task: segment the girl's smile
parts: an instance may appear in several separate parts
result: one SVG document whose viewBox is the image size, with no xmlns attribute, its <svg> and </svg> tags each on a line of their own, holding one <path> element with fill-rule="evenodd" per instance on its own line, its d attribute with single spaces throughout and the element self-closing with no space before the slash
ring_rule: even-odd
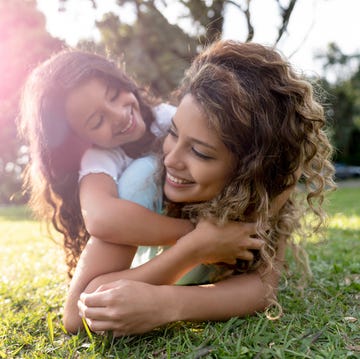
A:
<svg viewBox="0 0 360 359">
<path fill-rule="evenodd" d="M 92 78 L 70 91 L 65 102 L 65 108 L 67 119 L 71 127 L 78 136 L 93 144 L 103 148 L 113 148 L 137 141 L 144 135 L 146 127 L 141 114 L 138 101 L 133 93 L 121 91 L 101 78 Z"/>
<path fill-rule="evenodd" d="M 125 127 L 121 126 L 119 126 L 119 129 L 113 134 L 116 136 L 122 135 L 126 133 L 130 133 L 132 129 L 134 129 L 136 126 L 136 122 L 134 118 L 134 111 L 132 106 L 127 106 L 125 113 L 125 117 L 124 120 L 128 122 L 125 125 Z"/>
</svg>

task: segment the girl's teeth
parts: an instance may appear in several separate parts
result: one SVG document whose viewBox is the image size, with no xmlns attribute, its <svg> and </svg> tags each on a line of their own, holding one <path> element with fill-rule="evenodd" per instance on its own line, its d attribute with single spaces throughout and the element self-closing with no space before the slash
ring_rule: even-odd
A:
<svg viewBox="0 0 360 359">
<path fill-rule="evenodd" d="M 124 129 L 120 131 L 120 133 L 124 133 L 125 132 L 132 126 L 133 122 L 133 117 L 131 117 L 130 120 L 127 125 Z"/>
</svg>

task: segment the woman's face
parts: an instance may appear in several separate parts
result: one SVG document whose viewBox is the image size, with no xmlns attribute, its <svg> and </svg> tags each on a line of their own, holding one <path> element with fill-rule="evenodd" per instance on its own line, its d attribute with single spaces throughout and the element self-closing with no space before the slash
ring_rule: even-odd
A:
<svg viewBox="0 0 360 359">
<path fill-rule="evenodd" d="M 219 138 L 214 130 L 210 128 L 206 118 L 195 99 L 190 95 L 186 95 L 181 102 L 173 119 L 172 124 L 163 146 L 164 156 L 164 163 L 166 170 L 166 178 L 164 186 L 164 192 L 167 198 L 174 202 L 203 202 L 211 199 L 218 195 L 228 181 L 231 175 L 233 162 L 231 154 Z"/>
<path fill-rule="evenodd" d="M 65 110 L 68 121 L 71 127 L 77 135 L 91 143 L 104 148 L 114 148 L 132 142 L 139 140 L 145 133 L 146 127 L 140 112 L 139 104 L 133 93 L 129 92 L 121 92 L 116 88 L 110 85 L 104 80 L 97 78 L 93 78 L 88 80 L 71 90 L 68 95 L 65 102 Z"/>
</svg>

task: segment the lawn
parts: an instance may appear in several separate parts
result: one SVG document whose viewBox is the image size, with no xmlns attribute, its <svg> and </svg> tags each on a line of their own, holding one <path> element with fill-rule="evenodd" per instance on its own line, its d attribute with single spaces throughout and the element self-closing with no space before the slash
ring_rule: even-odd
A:
<svg viewBox="0 0 360 359">
<path fill-rule="evenodd" d="M 0 267 L 1 271 L 0 294 L 0 358 L 213 358 L 360 358 L 360 307 L 360 188 L 341 188 L 329 198 L 329 229 L 325 239 L 307 244 L 314 278 L 303 292 L 293 284 L 290 277 L 287 285 L 283 283 L 280 294 L 280 301 L 284 308 L 284 315 L 278 321 L 270 321 L 262 314 L 243 319 L 234 318 L 224 323 L 175 323 L 145 335 L 113 339 L 110 335 L 103 337 L 83 333 L 72 336 L 66 334 L 61 323 L 61 308 L 66 290 L 66 269 L 61 248 L 50 239 L 38 222 L 32 220 L 25 207 L 0 208 Z"/>
</svg>

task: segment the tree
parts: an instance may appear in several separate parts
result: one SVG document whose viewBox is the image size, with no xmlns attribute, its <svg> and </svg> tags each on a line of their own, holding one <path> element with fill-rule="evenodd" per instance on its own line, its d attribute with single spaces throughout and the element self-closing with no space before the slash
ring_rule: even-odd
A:
<svg viewBox="0 0 360 359">
<path fill-rule="evenodd" d="M 1 55 L 0 64 L 0 72 L 2 79 L 0 86 L 0 124 L 1 128 L 0 137 L 0 203 L 9 202 L 11 195 L 19 191 L 21 185 L 20 174 L 24 164 L 25 153 L 22 152 L 21 145 L 17 139 L 16 133 L 15 120 L 17 113 L 19 96 L 21 87 L 30 69 L 40 61 L 48 57 L 51 52 L 61 47 L 61 42 L 50 37 L 45 28 L 45 17 L 36 10 L 36 0 L 0 0 L 0 51 Z"/>
<path fill-rule="evenodd" d="M 324 69 L 337 75 L 333 83 L 324 78 L 323 85 L 328 93 L 329 109 L 328 114 L 332 122 L 333 140 L 336 149 L 335 160 L 349 164 L 360 165 L 360 68 L 360 54 L 345 55 L 336 44 L 333 43 L 328 46 L 327 52 L 316 56 L 324 61 Z M 352 72 L 348 71 L 352 68 Z"/>
<path fill-rule="evenodd" d="M 145 5 L 139 6 L 137 15 L 138 19 L 135 24 L 131 25 L 121 23 L 119 18 L 109 13 L 104 20 L 96 23 L 102 35 L 102 41 L 108 52 L 120 59 L 125 63 L 127 72 L 143 84 L 149 86 L 154 94 L 160 96 L 165 97 L 177 86 L 196 51 L 197 41 L 188 35 L 178 26 L 169 24 L 167 20 L 159 11 L 151 1 Z"/>
<path fill-rule="evenodd" d="M 119 58 L 125 63 L 127 71 L 139 79 L 144 84 L 149 86 L 155 94 L 165 97 L 177 86 L 191 60 L 203 46 L 221 37 L 223 27 L 225 7 L 230 6 L 237 7 L 246 19 L 247 28 L 245 36 L 246 41 L 251 41 L 256 31 L 252 25 L 251 6 L 252 0 L 115 0 L 119 7 L 132 6 L 136 17 L 134 24 L 125 24 L 114 14 L 107 14 L 103 20 L 97 23 L 102 35 L 102 48 Z M 278 0 L 273 0 L 278 6 L 281 22 L 274 44 L 278 42 L 286 31 L 293 10 L 297 0 L 282 1 Z M 178 19 L 187 18 L 191 24 L 191 33 L 185 31 L 177 25 L 170 24 L 163 14 L 164 10 L 171 6 L 176 6 L 180 9 Z M 67 0 L 59 0 L 59 5 L 62 10 L 66 11 Z M 89 0 L 95 8 L 99 0 Z"/>
</svg>

